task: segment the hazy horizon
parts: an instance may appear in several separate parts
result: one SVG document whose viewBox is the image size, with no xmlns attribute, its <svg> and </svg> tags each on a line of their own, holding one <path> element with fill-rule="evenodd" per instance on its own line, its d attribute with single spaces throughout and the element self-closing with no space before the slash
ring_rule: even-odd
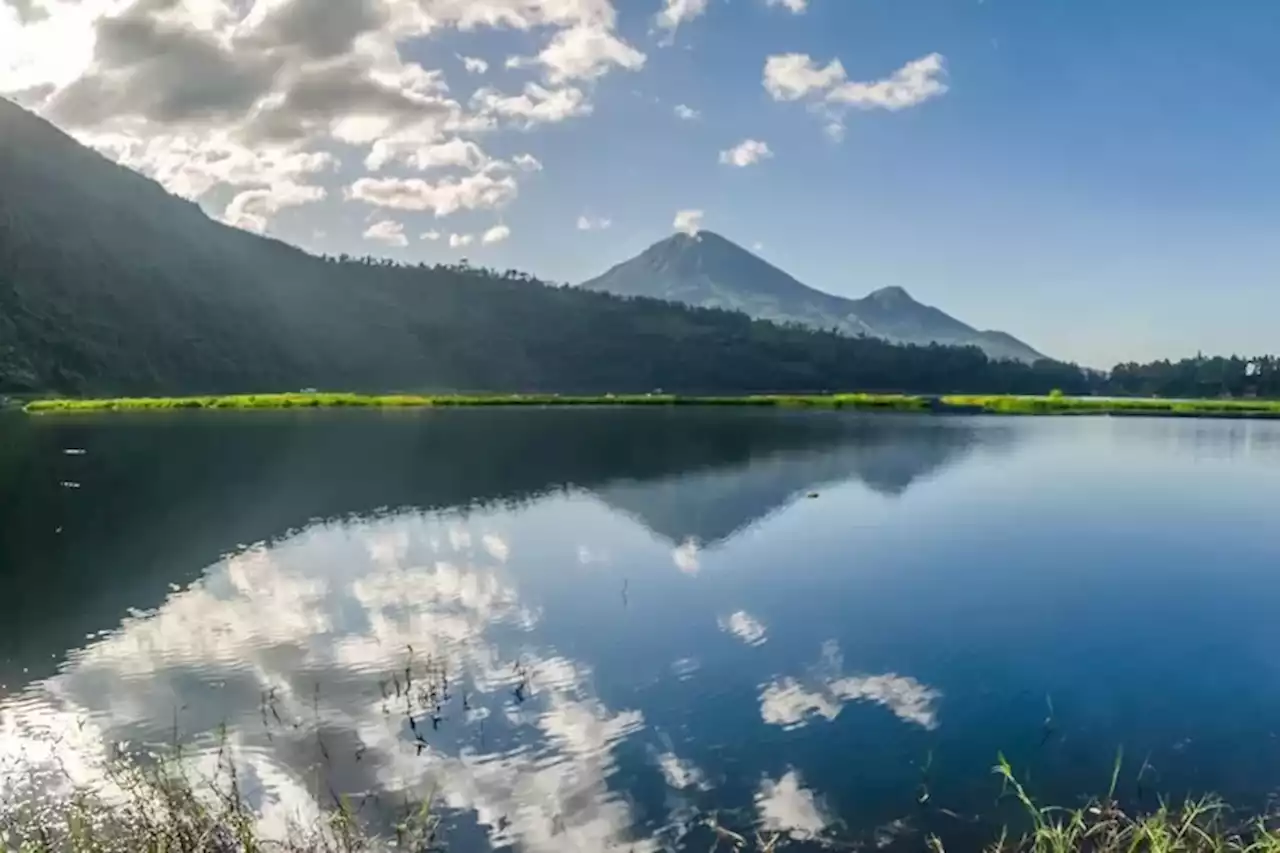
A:
<svg viewBox="0 0 1280 853">
<path fill-rule="evenodd" d="M 110 156 L 200 203 L 211 215 L 319 252 L 386 255 L 408 262 L 470 261 L 576 284 L 593 277 L 682 227 L 713 229 L 810 286 L 849 298 L 894 285 L 978 328 L 1005 330 L 1053 357 L 1100 368 L 1121 361 L 1276 350 L 1268 317 L 1279 309 L 1275 137 L 1280 127 L 1279 72 L 1269 60 L 1280 7 L 1248 1 L 1230 9 L 1086 0 L 1070 5 L 804 0 L 467 0 L 353 0 L 340 8 L 304 0 L 0 0 L 0 91 Z"/>
</svg>

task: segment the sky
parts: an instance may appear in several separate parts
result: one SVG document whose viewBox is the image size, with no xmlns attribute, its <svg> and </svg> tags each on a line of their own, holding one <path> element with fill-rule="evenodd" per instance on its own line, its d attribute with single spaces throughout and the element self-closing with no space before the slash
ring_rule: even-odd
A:
<svg viewBox="0 0 1280 853">
<path fill-rule="evenodd" d="M 321 252 L 384 255 L 411 262 L 470 262 L 577 284 L 678 230 L 710 229 L 751 249 L 810 286 L 853 298 L 893 284 L 979 328 L 1007 330 L 1052 356 L 1103 368 L 1124 360 L 1280 350 L 1280 2 L 1273 0 L 430 0 L 0 0 L 0 90 L 108 156 L 199 202 L 211 216 Z"/>
</svg>

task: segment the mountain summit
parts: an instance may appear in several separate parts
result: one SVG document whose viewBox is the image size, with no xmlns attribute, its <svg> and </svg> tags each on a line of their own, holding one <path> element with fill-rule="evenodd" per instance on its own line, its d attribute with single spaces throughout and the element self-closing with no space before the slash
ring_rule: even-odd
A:
<svg viewBox="0 0 1280 853">
<path fill-rule="evenodd" d="M 977 330 L 940 310 L 916 301 L 904 288 L 893 286 L 882 288 L 861 299 L 848 299 L 814 289 L 718 234 L 702 230 L 695 235 L 679 233 L 649 247 L 639 255 L 580 285 L 586 289 L 633 297 L 648 297 L 698 306 L 739 311 L 753 317 L 778 322 L 792 322 L 816 328 L 835 329 L 848 335 L 865 335 L 900 343 L 978 346 L 990 357 L 1033 362 L 1045 356 L 1005 332 Z"/>
</svg>

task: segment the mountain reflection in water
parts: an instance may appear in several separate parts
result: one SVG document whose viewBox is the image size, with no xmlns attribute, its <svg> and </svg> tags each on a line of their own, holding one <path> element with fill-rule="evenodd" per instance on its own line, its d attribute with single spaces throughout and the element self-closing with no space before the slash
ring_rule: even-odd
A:
<svg viewBox="0 0 1280 853">
<path fill-rule="evenodd" d="M 549 411 L 529 413 L 457 412 L 424 414 L 310 413 L 306 417 L 94 419 L 32 421 L 18 428 L 22 452 L 5 457 L 3 564 L 20 596 L 7 598 L 7 671 L 0 734 L 7 779 L 49 787 L 103 783 L 105 762 L 119 743 L 158 746 L 177 738 L 194 744 L 197 766 L 211 773 L 219 749 L 235 758 L 246 791 L 271 827 L 315 814 L 333 792 L 436 798 L 447 809 L 460 847 L 515 846 L 523 850 L 655 849 L 683 835 L 715 796 L 707 775 L 662 733 L 656 747 L 642 707 L 602 697 L 590 661 L 566 652 L 546 629 L 546 602 L 562 602 L 565 584 L 596 582 L 623 534 L 597 542 L 578 533 L 636 521 L 675 552 L 719 547 L 813 490 L 853 480 L 891 497 L 983 444 L 1000 447 L 1010 434 L 929 420 L 776 413 Z M 761 687 L 761 723 L 794 727 L 813 714 L 833 718 L 847 701 L 879 703 L 914 725 L 933 727 L 936 691 L 898 674 L 846 676 L 835 671 L 813 683 L 784 677 Z M 743 804 L 762 825 L 803 838 L 819 835 L 829 818 L 793 770 L 760 782 Z M 645 759 L 620 775 L 663 781 L 668 793 L 648 800 L 617 784 L 626 741 L 642 739 Z M 719 628 L 750 646 L 764 643 L 765 628 L 741 610 L 719 619 Z M 526 565 L 510 534 L 513 527 L 534 543 Z M 620 619 L 631 614 L 625 595 L 611 603 Z M 641 594 L 646 582 L 637 576 L 623 581 Z"/>
</svg>

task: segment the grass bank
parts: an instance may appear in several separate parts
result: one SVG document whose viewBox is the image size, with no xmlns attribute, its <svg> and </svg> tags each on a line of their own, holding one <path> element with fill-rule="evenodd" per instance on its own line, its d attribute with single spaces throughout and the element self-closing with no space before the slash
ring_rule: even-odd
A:
<svg viewBox="0 0 1280 853">
<path fill-rule="evenodd" d="M 197 782 L 177 760 L 163 759 L 144 764 L 118 759 L 109 771 L 110 796 L 83 790 L 57 801 L 30 807 L 9 805 L 0 812 L 0 840 L 4 849 L 24 853 L 353 853 L 447 853 L 449 845 L 429 802 L 406 805 L 389 829 L 374 834 L 361 814 L 363 804 L 332 792 L 330 806 L 306 822 L 292 822 L 281 832 L 265 835 L 240 785 L 234 765 L 220 757 L 217 777 Z M 1107 793 L 1074 808 L 1044 806 L 1034 800 L 1002 755 L 993 769 L 1001 785 L 997 800 L 1012 799 L 1020 812 L 1017 830 L 1005 825 L 978 848 L 970 836 L 962 849 L 999 853 L 1275 853 L 1280 850 L 1280 829 L 1274 816 L 1240 816 L 1215 797 L 1205 797 L 1172 804 L 1162 799 L 1154 811 L 1127 812 L 1115 795 L 1121 763 L 1118 757 Z M 738 853 L 771 853 L 792 847 L 795 840 L 786 832 L 743 825 L 725 825 L 713 812 L 693 822 L 708 845 L 681 847 Z M 962 846 L 949 847 L 944 832 L 923 835 L 909 833 L 890 843 L 893 850 L 925 850 L 937 853 L 960 850 Z M 863 849 L 869 846 L 854 839 L 822 836 L 811 840 L 824 849 Z M 973 816 L 989 826 L 1000 823 Z"/>
<path fill-rule="evenodd" d="M 1214 417 L 1280 417 L 1280 400 L 1251 399 L 1247 400 L 1225 399 L 1175 400 L 1148 398 L 1071 397 L 1056 395 L 1033 397 L 998 395 L 948 395 L 938 399 L 944 409 L 979 411 L 984 413 L 1018 415 L 1128 415 Z"/>
<path fill-rule="evenodd" d="M 1002 415 L 1085 415 L 1201 417 L 1280 418 L 1280 400 L 1203 399 L 1197 400 L 1048 396 L 870 394 L 698 396 L 660 394 L 580 396 L 545 394 L 489 395 L 381 395 L 318 392 L 176 397 L 148 397 L 93 399 L 54 398 L 28 402 L 23 409 L 30 414 L 67 414 L 83 412 L 133 412 L 186 410 L 236 410 L 314 408 L 410 408 L 554 406 L 724 406 L 844 409 L 882 411 L 997 414 Z"/>
<path fill-rule="evenodd" d="M 373 395 L 317 392 L 245 395 L 92 399 L 48 399 L 30 402 L 23 408 L 30 414 L 47 414 L 85 412 L 186 410 L 191 409 L 234 410 L 306 408 L 405 408 L 514 406 L 722 406 L 813 407 L 923 411 L 930 406 L 924 397 L 901 395 L 854 394 L 818 395 L 760 395 L 729 397 L 665 395 L 661 394 L 582 396 L 552 395 Z"/>
</svg>

